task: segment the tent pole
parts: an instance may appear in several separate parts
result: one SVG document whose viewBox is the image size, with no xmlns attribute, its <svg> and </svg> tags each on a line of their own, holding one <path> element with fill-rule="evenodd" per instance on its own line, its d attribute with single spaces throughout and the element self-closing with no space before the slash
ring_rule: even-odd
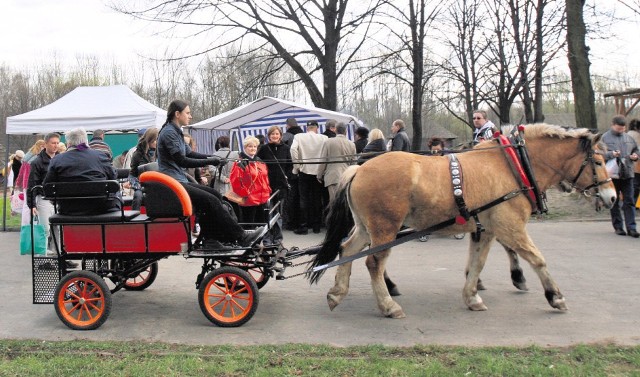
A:
<svg viewBox="0 0 640 377">
<path fill-rule="evenodd" d="M 5 173 L 3 189 L 3 193 L 4 205 L 2 209 L 3 218 L 2 221 L 2 231 L 5 232 L 7 231 L 6 220 L 6 207 L 8 178 L 8 174 L 6 170 L 6 165 L 2 168 L 5 168 Z M 5 157 L 7 164 L 9 161 L 9 153 L 10 147 L 9 142 L 10 144 L 9 134 L 7 134 L 7 141 L 5 151 Z"/>
</svg>

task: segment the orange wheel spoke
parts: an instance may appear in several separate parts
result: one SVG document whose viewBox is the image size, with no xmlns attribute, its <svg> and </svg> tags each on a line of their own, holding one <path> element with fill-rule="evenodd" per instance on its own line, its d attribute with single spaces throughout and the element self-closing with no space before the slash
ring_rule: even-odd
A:
<svg viewBox="0 0 640 377">
<path fill-rule="evenodd" d="M 240 311 L 244 311 L 246 308 L 246 306 L 243 306 L 239 304 L 236 300 L 232 300 L 231 302 L 232 310 L 234 306 L 238 308 Z"/>
</svg>

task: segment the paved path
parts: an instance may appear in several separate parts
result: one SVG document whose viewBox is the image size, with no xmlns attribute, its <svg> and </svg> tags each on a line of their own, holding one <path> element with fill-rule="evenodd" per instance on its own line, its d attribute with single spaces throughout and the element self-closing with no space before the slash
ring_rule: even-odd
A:
<svg viewBox="0 0 640 377">
<path fill-rule="evenodd" d="M 131 340 L 194 344 L 248 344 L 317 343 L 339 345 L 381 344 L 403 346 L 419 344 L 466 345 L 520 345 L 563 346 L 577 343 L 608 342 L 635 345 L 640 344 L 640 240 L 615 235 L 607 222 L 547 222 L 529 224 L 531 236 L 547 258 L 549 269 L 565 296 L 570 310 L 562 314 L 548 306 L 539 281 L 527 264 L 524 268 L 530 290 L 524 294 L 511 286 L 505 253 L 497 245 L 492 251 L 482 276 L 488 290 L 480 293 L 490 310 L 483 312 L 468 311 L 461 299 L 467 240 L 434 237 L 427 243 L 413 241 L 397 247 L 390 261 L 389 270 L 403 294 L 397 299 L 407 315 L 406 319 L 395 320 L 381 317 L 372 296 L 368 275 L 362 261 L 354 263 L 350 295 L 332 313 L 326 306 L 325 295 L 333 281 L 334 270 L 329 270 L 318 285 L 311 286 L 301 278 L 279 281 L 271 280 L 260 292 L 260 302 L 256 315 L 244 326 L 237 328 L 220 328 L 211 324 L 200 311 L 194 283 L 200 264 L 199 260 L 188 260 L 175 256 L 161 262 L 158 280 L 144 292 L 120 291 L 113 296 L 113 310 L 107 322 L 96 331 L 72 331 L 59 321 L 52 305 L 31 305 L 31 280 L 30 257 L 17 255 L 18 232 L 0 233 L 0 253 L 3 257 L 0 291 L 0 338 L 59 340 L 81 339 L 100 340 Z M 321 235 L 297 236 L 287 231 L 285 238 L 287 244 L 303 247 L 320 243 Z"/>
</svg>

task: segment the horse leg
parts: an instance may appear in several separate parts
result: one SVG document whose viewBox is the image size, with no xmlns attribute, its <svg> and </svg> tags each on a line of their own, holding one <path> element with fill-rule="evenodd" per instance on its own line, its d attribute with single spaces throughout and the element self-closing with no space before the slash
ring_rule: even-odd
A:
<svg viewBox="0 0 640 377">
<path fill-rule="evenodd" d="M 528 288 L 526 284 L 526 280 L 524 276 L 522 268 L 520 266 L 518 256 L 516 252 L 512 249 L 502 244 L 506 252 L 509 259 L 510 265 L 510 272 L 512 283 L 517 289 L 524 291 L 528 291 Z"/>
<path fill-rule="evenodd" d="M 395 296 L 400 296 L 401 294 L 398 289 L 397 286 L 389 277 L 386 269 L 385 268 L 384 275 L 385 284 L 389 293 L 392 297 Z"/>
<path fill-rule="evenodd" d="M 366 264 L 372 280 L 372 288 L 377 300 L 377 304 L 383 315 L 393 318 L 402 318 L 406 317 L 400 305 L 393 300 L 390 295 L 384 280 L 385 266 L 387 258 L 390 253 L 390 249 L 386 250 L 367 257 Z"/>
<path fill-rule="evenodd" d="M 521 233 L 513 232 L 503 237 L 499 237 L 500 243 L 513 250 L 521 257 L 527 261 L 538 275 L 543 286 L 547 300 L 552 307 L 561 310 L 567 310 L 565 300 L 557 285 L 550 275 L 547 268 L 546 262 L 542 254 L 533 243 L 526 231 L 522 229 Z"/>
<path fill-rule="evenodd" d="M 350 262 L 338 266 L 336 273 L 334 286 L 329 291 L 327 295 L 327 300 L 330 310 L 333 310 L 342 300 L 348 293 L 352 262 Z M 342 254 L 343 257 L 349 256 L 358 252 L 365 248 L 369 242 L 369 238 L 366 232 L 360 227 L 356 227 L 347 241 L 342 246 L 343 251 Z"/>
<path fill-rule="evenodd" d="M 479 242 L 475 242 L 472 238 L 470 241 L 469 254 L 466 270 L 466 279 L 463 291 L 463 300 L 470 310 L 479 311 L 483 311 L 487 309 L 477 291 L 479 276 L 484 266 L 492 242 L 495 236 L 487 231 L 481 234 Z"/>
</svg>

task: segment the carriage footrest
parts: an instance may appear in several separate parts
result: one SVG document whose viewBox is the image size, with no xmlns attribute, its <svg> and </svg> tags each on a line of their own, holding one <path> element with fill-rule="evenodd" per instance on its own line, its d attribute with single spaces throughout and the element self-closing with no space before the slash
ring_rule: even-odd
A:
<svg viewBox="0 0 640 377">
<path fill-rule="evenodd" d="M 242 256 L 247 252 L 247 248 L 228 248 L 230 249 L 207 250 L 196 250 L 189 252 L 186 256 L 187 258 L 192 257 L 208 257 L 231 256 Z"/>
<path fill-rule="evenodd" d="M 36 256 L 33 260 L 33 304 L 53 304 L 55 299 L 54 297 L 55 291 L 60 279 L 59 262 L 57 257 L 43 257 Z"/>
</svg>

